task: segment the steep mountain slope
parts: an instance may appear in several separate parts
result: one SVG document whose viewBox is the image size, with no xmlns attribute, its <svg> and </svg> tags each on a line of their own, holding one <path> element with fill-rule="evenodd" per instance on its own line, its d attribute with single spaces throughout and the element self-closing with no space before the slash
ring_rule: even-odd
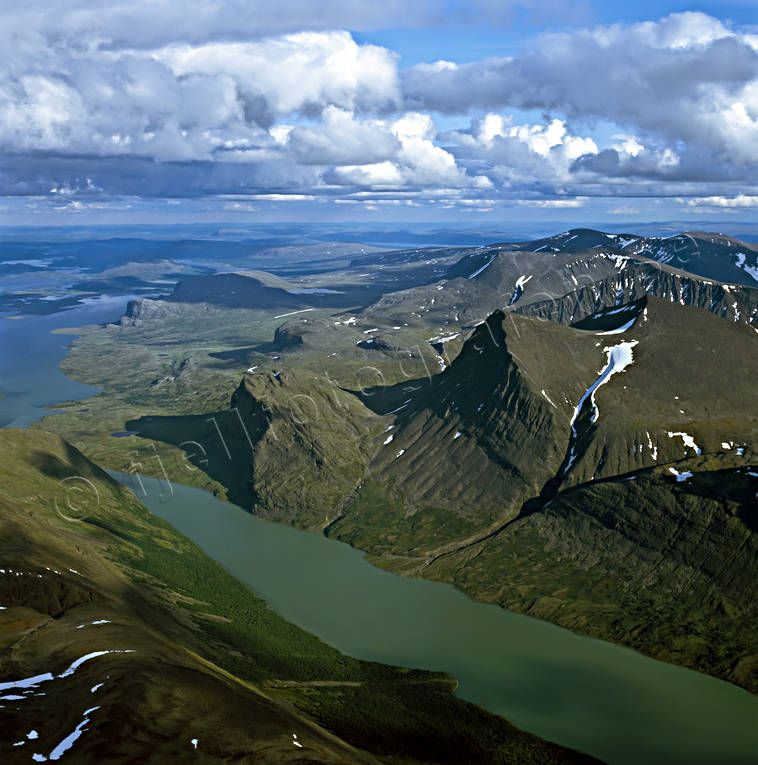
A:
<svg viewBox="0 0 758 765">
<path fill-rule="evenodd" d="M 741 284 L 754 287 L 758 284 L 758 246 L 724 234 L 708 232 L 690 231 L 667 237 L 648 237 L 626 234 L 610 234 L 590 229 L 572 229 L 564 233 L 529 242 L 523 242 L 507 247 L 532 251 L 573 252 L 603 247 L 622 251 L 624 255 L 641 255 L 653 260 L 717 281 Z"/>
<path fill-rule="evenodd" d="M 620 474 L 642 467 L 674 462 L 701 451 L 705 454 L 736 454 L 736 449 L 758 448 L 758 395 L 755 384 L 758 374 L 758 338 L 750 328 L 721 321 L 705 311 L 650 298 L 643 312 L 630 328 L 614 335 L 596 335 L 605 345 L 612 346 L 622 342 L 633 344 L 633 362 L 620 375 L 598 389 L 595 395 L 596 412 L 588 406 L 577 417 L 577 453 L 565 480 L 569 484 Z"/>
<path fill-rule="evenodd" d="M 49 433 L 0 430 L 2 452 L 0 510 L 3 556 L 0 572 L 0 756 L 4 763 L 57 760 L 77 762 L 297 762 L 306 763 L 449 762 L 580 762 L 588 759 L 518 731 L 505 721 L 452 697 L 452 678 L 354 661 L 281 619 L 190 542 L 142 507 L 134 496 L 69 445 Z M 352 702 L 347 709 L 341 698 L 347 688 Z"/>
<path fill-rule="evenodd" d="M 199 484 L 210 475 L 215 489 L 257 514 L 325 532 L 368 551 L 376 563 L 397 572 L 453 580 L 478 598 L 492 600 L 754 687 L 752 618 L 756 452 L 758 289 L 718 283 L 628 251 L 631 238 L 586 231 L 567 233 L 528 251 L 521 244 L 471 248 L 428 283 L 388 293 L 362 310 L 270 318 L 267 323 L 223 325 L 252 309 L 217 313 L 213 338 L 234 333 L 235 348 L 209 354 L 230 379 L 247 369 L 227 408 L 217 388 L 204 398 L 214 368 L 181 367 L 164 389 L 174 408 L 168 413 L 154 390 L 125 393 L 130 414 L 117 425 L 138 435 L 101 444 L 88 430 L 83 436 L 74 404 L 49 427 L 73 428 L 78 440 L 123 469 L 128 449 L 150 447 L 174 461 L 165 468 Z M 148 316 L 143 323 L 112 330 L 108 339 L 131 352 L 143 337 L 160 348 L 160 327 L 170 325 L 175 343 L 183 324 Z M 681 584 L 696 568 L 697 587 L 671 598 L 668 585 L 654 576 L 626 585 L 652 559 Z M 666 628 L 651 628 L 656 613 L 665 614 Z M 194 304 L 175 303 L 174 308 L 193 314 Z M 553 540 L 569 540 L 551 557 Z M 706 565 L 698 556 L 701 548 L 712 552 Z M 149 453 L 144 469 L 158 472 Z M 368 257 L 398 259 L 401 252 Z"/>
<path fill-rule="evenodd" d="M 363 311 L 368 320 L 394 324 L 406 322 L 455 331 L 478 322 L 495 310 L 509 307 L 521 313 L 569 324 L 577 322 L 598 311 L 640 299 L 647 294 L 681 304 L 704 308 L 724 318 L 758 326 L 758 289 L 716 283 L 656 262 L 642 255 L 622 255 L 619 250 L 604 248 L 574 252 L 543 252 L 513 251 L 506 246 L 493 246 L 468 253 L 446 273 L 447 280 L 387 295 Z"/>
<path fill-rule="evenodd" d="M 710 454 L 733 454 L 750 449 L 758 432 L 754 381 L 758 372 L 758 347 L 750 329 L 724 322 L 706 312 L 647 298 L 631 307 L 631 318 L 618 330 L 592 331 L 572 328 L 499 311 L 478 327 L 448 370 L 410 386 L 398 385 L 362 398 L 379 415 L 403 398 L 370 465 L 369 478 L 392 486 L 407 514 L 429 507 L 446 508 L 483 525 L 515 516 L 527 500 L 562 486 L 676 461 L 701 449 Z M 608 368 L 612 347 L 628 353 L 628 362 L 615 371 Z"/>
<path fill-rule="evenodd" d="M 753 287 L 758 285 L 758 246 L 734 238 L 723 234 L 692 231 L 665 238 L 646 237 L 637 239 L 625 247 L 624 254 L 641 254 L 658 261 L 709 278 L 721 281 L 747 285 Z"/>
<path fill-rule="evenodd" d="M 650 653 L 704 669 L 756 689 L 754 620 L 758 492 L 756 473 L 758 347 L 750 329 L 719 320 L 707 312 L 650 298 L 629 329 L 609 335 L 498 313 L 476 330 L 450 368 L 402 408 L 371 466 L 369 477 L 327 532 L 370 552 L 376 562 L 393 570 L 455 581 L 475 596 L 596 634 L 623 641 Z M 699 585 L 679 594 L 672 607 L 670 587 L 659 581 L 673 570 L 679 583 L 695 576 Z M 656 576 L 642 577 L 645 587 L 629 585 L 628 566 L 640 574 L 645 560 L 656 562 Z M 661 608 L 669 615 L 666 630 L 647 626 Z M 582 539 L 581 545 L 569 541 L 553 556 L 552 539 Z M 655 478 L 640 484 L 640 470 L 652 470 Z M 607 584 L 594 590 L 593 580 L 603 572 Z M 684 639 L 690 629 L 700 637 Z"/>
<path fill-rule="evenodd" d="M 626 476 L 587 483 L 559 493 L 547 507 L 523 517 L 494 536 L 434 560 L 423 575 L 453 581 L 472 596 L 588 634 L 619 642 L 658 658 L 705 671 L 758 692 L 758 608 L 756 581 L 758 572 L 758 454 L 742 468 L 718 467 L 718 462 L 694 459 L 675 463 L 680 477 L 692 471 L 692 477 L 680 480 L 665 467 L 639 471 Z"/>
<path fill-rule="evenodd" d="M 393 429 L 385 435 L 369 469 L 372 480 L 389 486 L 408 514 L 432 508 L 440 515 L 451 513 L 478 527 L 509 520 L 518 513 L 525 499 L 538 493 L 545 482 L 556 473 L 563 459 L 573 404 L 584 391 L 584 371 L 594 365 L 599 355 L 592 335 L 560 325 L 498 312 L 477 328 L 450 368 L 428 379 L 416 381 L 418 389 L 403 395 L 408 400 L 394 416 Z M 437 537 L 419 541 L 440 543 Z M 373 407 L 372 398 L 364 398 Z"/>
</svg>

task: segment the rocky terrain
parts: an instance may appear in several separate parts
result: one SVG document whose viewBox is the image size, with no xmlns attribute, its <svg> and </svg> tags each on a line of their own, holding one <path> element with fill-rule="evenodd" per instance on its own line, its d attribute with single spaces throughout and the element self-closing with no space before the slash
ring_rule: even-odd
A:
<svg viewBox="0 0 758 765">
<path fill-rule="evenodd" d="M 81 416 L 72 407 L 46 423 L 113 468 L 128 469 L 127 451 L 150 445 L 172 472 L 230 499 L 256 514 L 322 532 L 366 550 L 377 564 L 401 573 L 452 581 L 475 596 L 716 675 L 757 690 L 754 605 L 756 463 L 758 345 L 758 289 L 736 279 L 733 265 L 753 263 L 755 247 L 716 235 L 683 234 L 731 277 L 720 282 L 700 268 L 684 271 L 677 237 L 658 241 L 579 229 L 544 240 L 467 248 L 400 251 L 362 254 L 346 269 L 311 277 L 310 288 L 334 292 L 299 294 L 266 276 L 193 277 L 167 300 L 138 302 L 120 325 L 93 330 L 75 344 L 66 371 L 106 389 Z M 108 346 L 123 350 L 118 369 L 95 368 L 88 359 Z M 105 422 L 135 435 L 105 441 L 99 435 Z M 217 285 L 233 290 L 243 281 L 253 291 L 225 299 Z M 198 349 L 186 341 L 190 322 Z M 360 273 L 370 286 L 360 297 Z"/>
</svg>

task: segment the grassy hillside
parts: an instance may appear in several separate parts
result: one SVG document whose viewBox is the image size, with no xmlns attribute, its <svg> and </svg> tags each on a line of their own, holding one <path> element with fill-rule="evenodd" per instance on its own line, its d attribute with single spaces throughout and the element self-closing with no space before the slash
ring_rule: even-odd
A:
<svg viewBox="0 0 758 765">
<path fill-rule="evenodd" d="M 755 618 L 758 566 L 758 492 L 756 394 L 758 347 L 750 329 L 720 320 L 707 312 L 650 298 L 633 327 L 619 334 L 602 335 L 501 313 L 493 315 L 469 340 L 451 367 L 418 392 L 396 418 L 392 441 L 381 446 L 371 464 L 371 473 L 327 533 L 370 552 L 375 562 L 397 572 L 453 581 L 474 596 L 596 636 L 621 642 L 655 656 L 703 670 L 758 691 L 758 633 Z M 610 378 L 583 407 L 570 428 L 575 405 L 600 374 L 611 346 L 629 342 L 633 360 L 626 369 Z"/>
<path fill-rule="evenodd" d="M 621 477 L 585 484 L 559 493 L 547 507 L 518 519 L 493 536 L 435 559 L 424 571 L 425 576 L 451 581 L 477 599 L 492 602 L 587 634 L 622 643 L 658 658 L 704 671 L 758 692 L 758 607 L 755 582 L 758 577 L 758 470 L 745 468 L 705 469 L 704 461 L 695 458 L 678 465 L 679 472 L 692 471 L 693 477 L 679 483 L 666 467 L 644 470 Z"/>
<path fill-rule="evenodd" d="M 729 563 L 741 556 L 751 572 L 754 526 L 730 526 L 726 539 L 712 519 L 736 513 L 729 497 L 733 471 L 755 471 L 758 438 L 757 351 L 758 290 L 715 283 L 627 250 L 640 240 L 584 230 L 535 243 L 534 252 L 513 244 L 470 249 L 453 264 L 449 252 L 366 255 L 365 267 L 397 269 L 379 276 L 387 285 L 406 266 L 423 261 L 426 283 L 387 293 L 373 304 L 336 311 L 318 307 L 295 316 L 274 315 L 255 306 L 231 308 L 213 304 L 149 301 L 120 325 L 87 331 L 64 366 L 76 377 L 106 390 L 86 403 L 72 402 L 44 423 L 111 468 L 126 470 L 136 461 L 144 472 L 206 487 L 261 516 L 328 533 L 369 552 L 376 563 L 400 573 L 452 580 L 474 595 L 730 679 L 755 690 L 752 658 L 758 640 L 739 620 L 748 620 L 750 599 L 758 593 L 747 578 L 735 592 Z M 588 555 L 552 560 L 549 542 L 520 529 L 541 528 L 551 518 L 549 537 L 576 534 L 574 514 L 555 516 L 544 513 L 575 489 L 592 508 L 606 501 L 640 530 L 638 536 L 604 535 L 602 564 L 597 563 L 601 541 L 587 534 Z M 719 565 L 699 567 L 700 588 L 682 590 L 672 611 L 668 585 L 661 581 L 629 588 L 626 564 L 654 549 L 684 576 L 702 547 Z M 510 567 L 493 563 L 485 552 L 517 533 L 526 547 L 509 548 L 508 555 L 527 562 L 518 574 L 525 597 L 513 592 Z M 632 362 L 589 395 L 607 365 L 611 348 L 628 343 Z M 637 474 L 658 468 L 665 479 L 650 490 L 653 511 L 634 488 Z M 673 500 L 707 473 L 709 491 L 691 505 Z M 608 588 L 584 589 L 579 580 L 593 581 L 596 571 L 607 571 Z M 692 523 L 700 535 L 675 535 L 676 551 L 666 529 Z M 657 611 L 667 614 L 667 630 L 645 626 Z M 607 495 L 593 492 L 611 482 L 623 498 Z M 539 606 L 542 591 L 557 599 L 555 608 Z M 665 509 L 669 522 L 642 523 Z M 351 272 L 325 280 L 333 286 L 356 275 Z M 697 475 L 678 483 L 672 471 Z M 688 630 L 702 638 L 680 644 Z M 200 300 L 204 279 L 192 282 Z M 109 435 L 114 431 L 137 432 L 122 438 Z M 723 608 L 736 618 L 719 620 Z"/>
<path fill-rule="evenodd" d="M 4 544 L 0 577 L 0 683 L 5 694 L 0 705 L 0 756 L 3 762 L 29 762 L 34 753 L 51 759 L 62 751 L 61 744 L 79 726 L 81 733 L 66 756 L 77 762 L 304 762 L 349 763 L 570 762 L 588 759 L 520 732 L 503 720 L 452 696 L 452 678 L 352 660 L 284 621 L 190 542 L 141 506 L 131 494 L 66 442 L 47 432 L 1 429 L 0 533 Z"/>
</svg>

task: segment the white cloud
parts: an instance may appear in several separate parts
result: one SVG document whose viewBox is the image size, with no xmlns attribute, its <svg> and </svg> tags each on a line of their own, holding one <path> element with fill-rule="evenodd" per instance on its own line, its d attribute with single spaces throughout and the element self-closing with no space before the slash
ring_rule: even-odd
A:
<svg viewBox="0 0 758 765">
<path fill-rule="evenodd" d="M 344 166 L 337 168 L 336 174 L 344 183 L 369 186 L 373 187 L 382 186 L 394 187 L 403 185 L 405 181 L 397 166 L 388 160 L 383 162 L 363 165 Z"/>
<path fill-rule="evenodd" d="M 335 175 L 341 182 L 374 187 L 468 187 L 482 189 L 492 186 L 489 179 L 481 175 L 471 177 L 458 164 L 454 155 L 436 144 L 437 132 L 436 126 L 429 115 L 418 113 L 405 113 L 389 124 L 379 121 L 371 123 L 355 123 L 351 117 L 343 126 L 339 136 L 335 135 L 335 140 L 343 146 L 352 144 L 352 131 L 363 131 L 358 143 L 365 157 L 375 159 L 378 146 L 388 155 L 383 161 L 364 162 L 360 164 L 344 164 L 335 168 Z"/>
<path fill-rule="evenodd" d="M 558 119 L 553 119 L 548 125 L 524 125 L 512 126 L 507 134 L 516 138 L 524 143 L 535 153 L 545 157 L 549 156 L 551 150 L 554 146 L 561 145 L 566 132 L 563 122 Z"/>
<path fill-rule="evenodd" d="M 599 26 L 539 37 L 515 56 L 462 63 L 440 60 L 399 70 L 400 58 L 388 48 L 358 42 L 349 32 L 329 28 L 339 19 L 353 29 L 379 28 L 392 23 L 434 24 L 440 9 L 432 0 L 417 3 L 335 0 L 319 5 L 300 0 L 256 3 L 255 13 L 244 0 L 118 0 L 104 5 L 85 0 L 60 0 L 52 13 L 50 0 L 30 0 L 0 12 L 0 194 L 79 198 L 115 194 L 171 197 L 238 194 L 270 201 L 365 197 L 373 206 L 392 199 L 470 209 L 492 207 L 503 200 L 534 207 L 578 206 L 588 196 L 647 194 L 688 198 L 693 209 L 749 209 L 755 206 L 735 200 L 753 199 L 758 161 L 758 39 L 703 13 L 682 13 L 642 24 Z M 473 13 L 497 15 L 506 6 L 550 7 L 544 0 L 475 0 Z"/>
<path fill-rule="evenodd" d="M 329 106 L 324 110 L 323 119 L 319 124 L 312 126 L 287 126 L 285 130 L 280 131 L 272 130 L 278 143 L 287 151 L 292 151 L 299 162 L 306 164 L 329 165 L 373 164 L 391 159 L 397 154 L 401 145 L 397 137 L 385 122 L 378 120 L 357 120 L 352 112 L 337 107 Z"/>
<path fill-rule="evenodd" d="M 151 56 L 168 65 L 176 77 L 198 74 L 232 77 L 251 111 L 255 110 L 256 99 L 262 101 L 269 113 L 278 116 L 309 108 L 319 110 L 328 104 L 350 110 L 357 108 L 370 109 L 393 105 L 399 98 L 399 94 L 395 56 L 387 49 L 372 45 L 360 45 L 345 31 L 329 32 L 305 32 L 253 42 L 211 43 L 199 46 L 172 46 L 151 52 Z"/>
<path fill-rule="evenodd" d="M 694 207 L 706 205 L 711 207 L 726 208 L 758 208 L 758 195 L 751 195 L 739 194 L 733 197 L 713 196 L 699 197 L 685 200 L 679 199 L 679 203 L 684 203 L 691 207 Z"/>
<path fill-rule="evenodd" d="M 639 153 L 645 149 L 645 146 L 641 144 L 635 136 L 623 134 L 616 134 L 611 137 L 619 142 L 611 145 L 610 147 L 621 153 L 622 152 L 632 157 L 636 157 Z"/>
<path fill-rule="evenodd" d="M 578 208 L 584 206 L 587 198 L 578 198 L 574 199 L 558 199 L 536 200 L 516 200 L 516 204 L 520 206 L 542 208 Z"/>
<path fill-rule="evenodd" d="M 482 119 L 472 121 L 468 131 L 449 131 L 443 137 L 448 148 L 460 165 L 471 169 L 485 167 L 485 172 L 492 184 L 508 194 L 517 196 L 529 187 L 540 187 L 543 194 L 548 186 L 555 186 L 572 182 L 570 167 L 577 158 L 598 153 L 598 148 L 593 138 L 571 135 L 563 120 L 555 118 L 540 124 L 515 124 L 511 116 L 488 112 Z"/>
<path fill-rule="evenodd" d="M 692 152 L 723 153 L 726 161 L 738 164 L 755 163 L 758 135 L 758 52 L 751 37 L 729 29 L 721 21 L 701 13 L 680 13 L 657 21 L 628 26 L 616 25 L 542 36 L 527 53 L 508 58 L 492 58 L 461 65 L 454 69 L 417 66 L 401 73 L 407 106 L 457 114 L 471 109 L 496 110 L 515 108 L 560 113 L 564 122 L 605 120 L 634 131 L 640 145 L 647 145 L 649 136 L 673 146 L 681 142 Z M 551 136 L 541 135 L 543 153 L 550 146 Z"/>
</svg>

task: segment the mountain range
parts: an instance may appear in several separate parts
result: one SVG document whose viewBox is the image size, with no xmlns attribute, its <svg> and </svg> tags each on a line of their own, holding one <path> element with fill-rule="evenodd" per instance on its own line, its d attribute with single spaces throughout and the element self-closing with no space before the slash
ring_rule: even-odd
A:
<svg viewBox="0 0 758 765">
<path fill-rule="evenodd" d="M 689 232 L 663 239 L 577 229 L 536 241 L 469 247 L 363 252 L 338 268 L 294 276 L 253 271 L 189 276 L 162 298 L 132 300 L 120 322 L 83 330 L 64 365 L 65 372 L 104 391 L 86 402 L 70 402 L 42 422 L 101 465 L 128 472 L 139 453 L 139 470 L 202 486 L 262 517 L 317 531 L 365 550 L 373 563 L 397 573 L 451 582 L 479 600 L 521 612 L 758 690 L 758 534 L 758 247 L 723 235 Z"/>
</svg>

